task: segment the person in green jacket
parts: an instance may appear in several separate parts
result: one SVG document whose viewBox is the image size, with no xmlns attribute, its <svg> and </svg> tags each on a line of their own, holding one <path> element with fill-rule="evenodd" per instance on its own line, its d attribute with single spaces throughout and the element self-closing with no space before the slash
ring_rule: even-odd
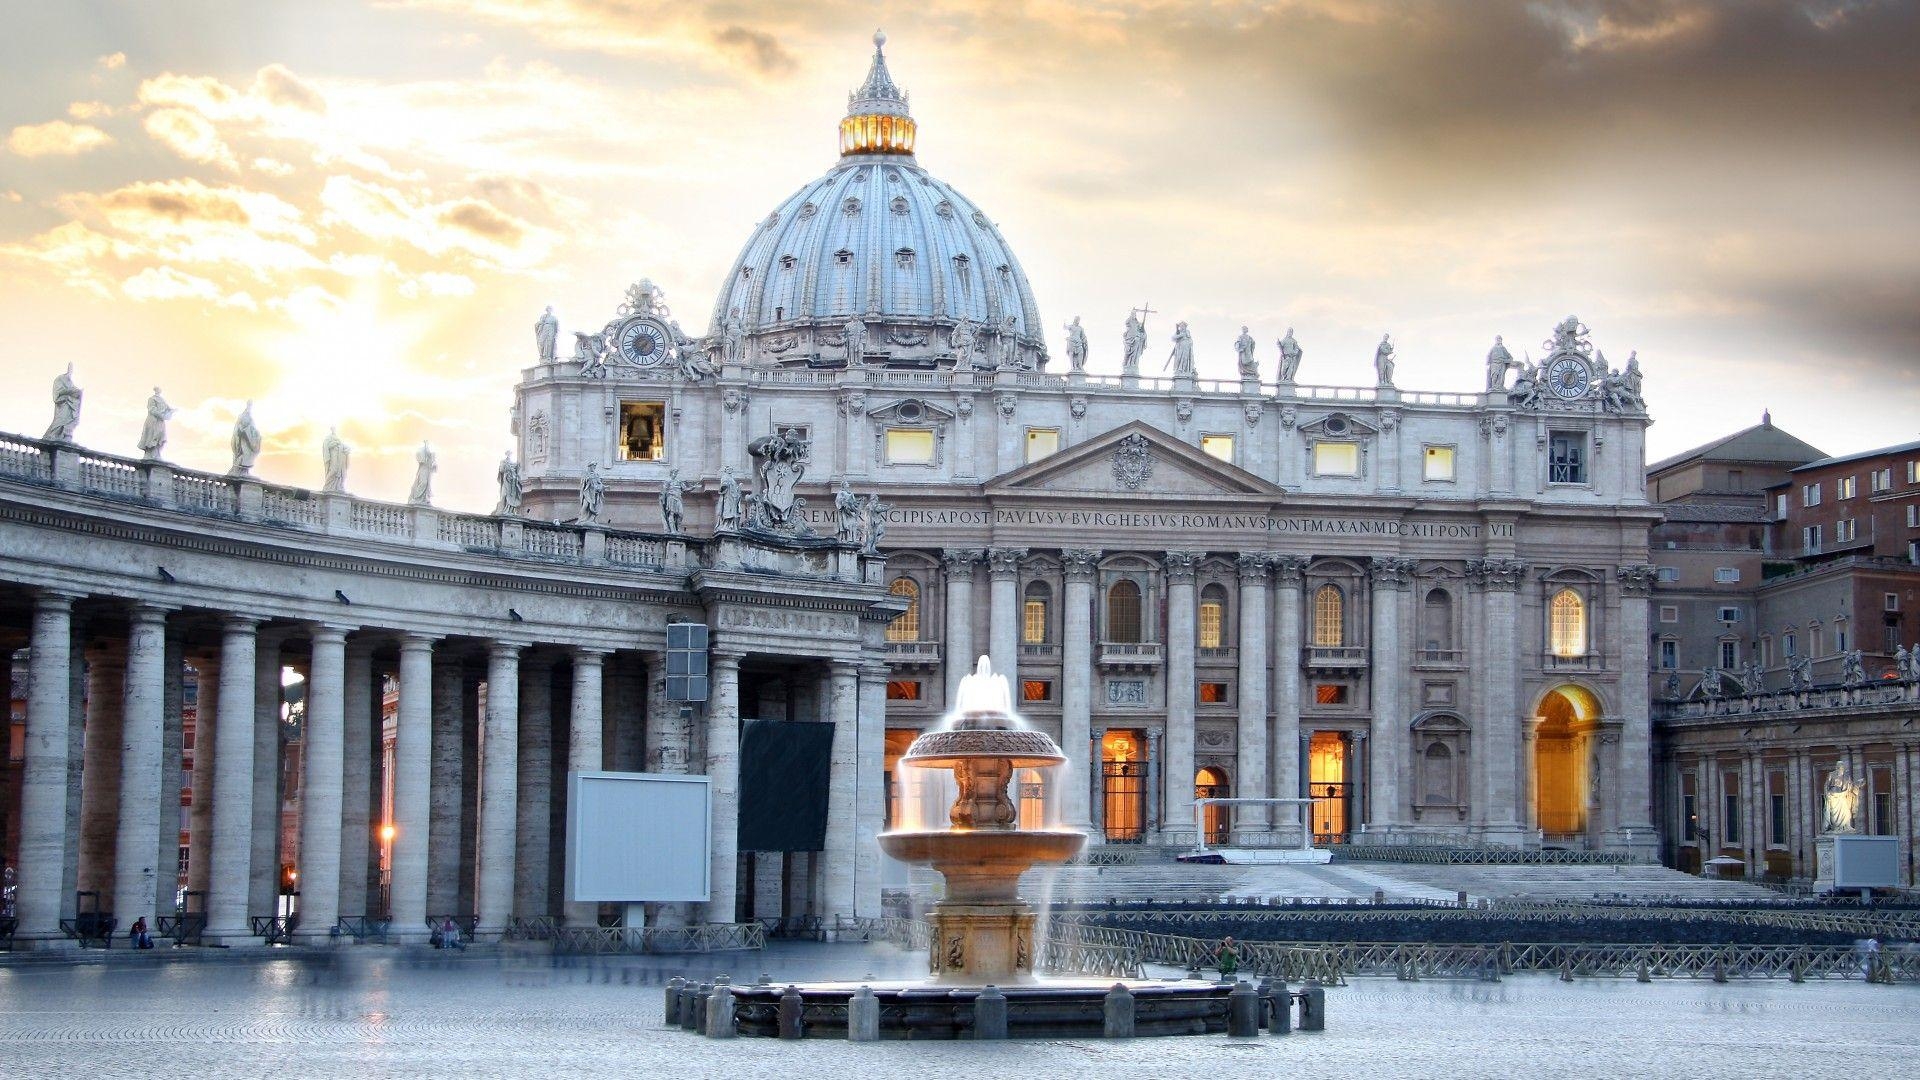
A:
<svg viewBox="0 0 1920 1080">
<path fill-rule="evenodd" d="M 1231 979 L 1238 971 L 1238 957 L 1233 938 L 1229 936 L 1224 938 L 1216 953 L 1216 965 L 1222 980 Z"/>
</svg>

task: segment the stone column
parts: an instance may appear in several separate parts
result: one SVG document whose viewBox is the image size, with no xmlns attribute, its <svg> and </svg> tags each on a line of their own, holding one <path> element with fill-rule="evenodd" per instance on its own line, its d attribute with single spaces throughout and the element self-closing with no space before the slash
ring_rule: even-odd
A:
<svg viewBox="0 0 1920 1080">
<path fill-rule="evenodd" d="M 1089 843 L 1100 844 L 1106 842 L 1106 827 L 1104 809 L 1104 740 L 1107 730 L 1103 725 L 1090 729 L 1089 740 L 1090 775 L 1087 783 L 1090 805 Z"/>
<path fill-rule="evenodd" d="M 1065 549 L 1062 553 L 1066 579 L 1062 603 L 1062 732 L 1060 745 L 1068 757 L 1063 818 L 1066 827 L 1092 831 L 1092 786 L 1074 774 L 1084 760 L 1077 757 L 1090 740 L 1093 670 L 1091 613 L 1093 583 L 1101 553 L 1095 550 Z M 1097 783 L 1100 767 L 1098 743 L 1094 744 L 1088 769 Z"/>
<path fill-rule="evenodd" d="M 1639 693 L 1622 693 L 1620 709 L 1623 721 L 1618 749 L 1620 786 L 1615 801 L 1620 834 L 1613 842 L 1634 851 L 1658 852 L 1659 842 L 1651 811 L 1651 728 L 1647 696 Z M 1649 667 L 1648 609 L 1656 571 L 1652 565 L 1630 565 L 1619 568 L 1620 592 L 1620 653 L 1618 665 L 1623 685 L 1637 685 Z M 1719 802 L 1720 782 L 1714 778 L 1713 801 Z"/>
<path fill-rule="evenodd" d="M 1487 559 L 1471 565 L 1483 588 L 1485 646 L 1478 665 L 1484 687 L 1485 713 L 1475 719 L 1476 740 L 1482 752 L 1478 755 L 1487 802 L 1482 814 L 1488 835 L 1507 842 L 1518 839 L 1516 772 L 1517 756 L 1516 739 L 1520 721 L 1516 699 L 1520 663 L 1517 591 L 1528 565 L 1513 559 Z"/>
<path fill-rule="evenodd" d="M 946 549 L 942 556 L 945 586 L 945 646 L 946 706 L 954 705 L 959 680 L 971 671 L 976 661 L 972 635 L 972 590 L 975 567 L 985 554 L 977 549 Z"/>
<path fill-rule="evenodd" d="M 1402 650 L 1402 604 L 1415 562 L 1409 558 L 1377 557 L 1372 560 L 1372 608 L 1370 681 L 1372 752 L 1369 797 L 1369 822 L 1373 827 L 1392 826 L 1401 820 L 1402 749 L 1409 740 L 1402 677 L 1407 659 Z"/>
<path fill-rule="evenodd" d="M 877 840 L 885 814 L 885 731 L 886 691 L 889 669 L 885 663 L 862 664 L 858 671 L 858 701 L 856 798 L 854 914 L 863 917 L 880 917 L 882 893 L 880 852 Z"/>
<path fill-rule="evenodd" d="M 830 921 L 836 916 L 855 914 L 855 854 L 857 806 L 858 710 L 857 667 L 848 661 L 831 662 L 828 713 L 834 726 L 831 743 L 828 806 L 821 892 L 824 909 L 819 913 Z"/>
<path fill-rule="evenodd" d="M 77 892 L 80 886 L 80 856 L 83 776 L 85 757 L 84 739 L 88 696 L 88 666 L 79 660 L 84 657 L 86 646 L 85 626 L 77 619 L 72 626 L 69 654 L 76 662 L 70 663 L 67 699 L 69 704 L 67 764 L 64 843 L 60 894 L 61 918 L 75 917 L 77 910 Z"/>
<path fill-rule="evenodd" d="M 514 914 L 519 919 L 546 917 L 550 911 L 550 848 L 553 796 L 552 782 L 553 762 L 552 665 L 549 659 L 528 657 L 520 681 L 516 860 Z"/>
<path fill-rule="evenodd" d="M 162 732 L 158 817 L 155 823 L 155 904 L 158 913 L 169 913 L 176 910 L 179 885 L 179 856 L 182 827 L 181 789 L 184 725 L 184 630 L 176 626 L 168 629 L 164 636 Z"/>
<path fill-rule="evenodd" d="M 666 656 L 664 652 L 645 653 L 647 722 L 645 726 L 644 758 L 646 770 L 674 774 L 686 774 L 692 770 L 692 733 L 690 725 L 681 715 L 682 704 L 667 700 L 665 682 Z"/>
<path fill-rule="evenodd" d="M 515 849 L 518 821 L 516 800 L 518 785 L 519 657 L 523 644 L 494 641 L 489 650 L 484 734 L 482 738 L 481 800 L 477 839 L 476 937 L 497 940 L 511 921 L 515 896 Z"/>
<path fill-rule="evenodd" d="M 112 902 L 114 889 L 114 858 L 117 839 L 124 700 L 125 654 L 122 642 L 101 643 L 88 650 L 81 798 L 78 890 L 95 893 L 102 907 Z"/>
<path fill-rule="evenodd" d="M 1302 755 L 1300 751 L 1302 617 L 1301 613 L 1304 575 L 1310 560 L 1303 555 L 1286 555 L 1275 559 L 1273 566 L 1277 585 L 1276 626 L 1273 747 L 1275 752 L 1272 790 L 1277 797 L 1303 798 L 1305 780 L 1300 767 Z M 1280 821 L 1294 821 L 1298 814 L 1283 814 Z"/>
<path fill-rule="evenodd" d="M 219 655 L 216 649 L 194 660 L 196 690 L 195 741 L 190 784 L 188 890 L 199 894 L 199 904 L 206 902 L 211 871 L 213 784 L 218 713 Z"/>
<path fill-rule="evenodd" d="M 602 708 L 604 651 L 577 647 L 572 653 L 572 677 L 569 718 L 568 772 L 594 772 L 602 770 Z M 598 904 L 594 902 L 563 902 L 564 924 L 570 927 L 591 927 L 597 925 Z"/>
<path fill-rule="evenodd" d="M 464 755 L 463 736 L 465 695 L 463 666 L 455 657 L 434 655 L 431 679 L 431 727 L 430 804 L 426 845 L 427 869 L 426 916 L 436 919 L 455 913 L 460 897 L 461 829 L 461 801 L 464 790 Z"/>
<path fill-rule="evenodd" d="M 253 740 L 252 832 L 249 853 L 248 915 L 277 916 L 280 877 L 281 799 L 280 780 L 282 681 L 280 650 L 286 631 L 275 630 L 256 633 L 253 722 L 250 728 Z"/>
<path fill-rule="evenodd" d="M 711 657 L 711 675 L 706 744 L 706 769 L 712 788 L 713 845 L 710 900 L 706 908 L 706 922 L 725 925 L 735 921 L 737 903 L 740 723 L 738 691 L 740 654 L 715 651 Z"/>
<path fill-rule="evenodd" d="M 206 926 L 202 939 L 211 945 L 254 942 L 248 919 L 254 825 L 256 682 L 257 677 L 256 634 L 257 618 L 229 614 L 223 624 L 217 711 L 220 718 L 215 729 L 212 826 Z"/>
<path fill-rule="evenodd" d="M 485 719 L 481 704 L 487 670 L 484 662 L 476 668 L 463 668 L 460 722 L 461 767 L 459 785 L 458 867 L 456 873 L 456 898 L 450 910 L 468 916 L 477 914 L 477 897 L 481 788 L 481 737 Z"/>
<path fill-rule="evenodd" d="M 1269 622 L 1267 599 L 1270 557 L 1262 554 L 1241 554 L 1237 559 L 1239 596 L 1238 649 L 1238 704 L 1236 778 L 1233 794 L 1239 797 L 1264 798 L 1270 795 L 1268 768 L 1271 752 L 1268 743 L 1268 676 L 1271 668 L 1267 634 Z M 1269 806 L 1244 805 L 1233 818 L 1237 832 L 1265 832 L 1270 828 L 1271 815 Z"/>
<path fill-rule="evenodd" d="M 432 765 L 435 675 L 432 637 L 416 634 L 403 635 L 400 646 L 400 678 L 393 763 L 392 799 L 394 832 L 389 855 L 389 903 L 391 931 L 403 941 L 422 941 L 427 939 L 430 822 L 432 815 Z"/>
<path fill-rule="evenodd" d="M 171 779 L 162 774 L 167 678 L 167 608 L 138 603 L 131 609 L 126 651 L 122 740 L 118 800 L 119 812 L 111 902 L 116 918 L 124 929 L 143 916 L 157 930 L 159 876 L 164 869 L 170 880 L 176 864 L 154 865 L 167 779 L 176 790 L 170 808 L 178 824 L 177 772 Z M 173 889 L 166 890 L 170 902 Z"/>
<path fill-rule="evenodd" d="M 1162 815 L 1161 780 L 1165 772 L 1162 756 L 1162 732 L 1149 729 L 1146 733 L 1147 750 L 1145 765 L 1145 811 L 1142 826 L 1142 839 L 1149 837 L 1162 828 Z"/>
<path fill-rule="evenodd" d="M 368 903 L 368 865 L 375 847 L 375 759 L 377 755 L 375 689 L 376 680 L 370 642 L 361 637 L 347 642 L 343 661 L 342 742 L 343 747 L 340 876 L 338 915 L 353 917 L 373 914 Z"/>
<path fill-rule="evenodd" d="M 1162 832 L 1163 840 L 1171 842 L 1171 833 L 1193 829 L 1195 708 L 1195 625 L 1196 613 L 1194 571 L 1201 554 L 1193 552 L 1168 552 L 1164 557 L 1167 587 L 1166 670 L 1166 732 Z"/>
<path fill-rule="evenodd" d="M 1026 548 L 994 548 L 987 552 L 990 578 L 989 653 L 994 671 L 1005 676 L 1013 690 L 1013 701 L 1020 701 L 1018 674 L 1022 618 L 1019 578 L 1020 563 L 1028 553 Z"/>
<path fill-rule="evenodd" d="M 17 941 L 49 944 L 64 941 L 59 931 L 68 822 L 67 803 L 71 713 L 72 605 L 78 594 L 43 589 L 35 595 L 32 624 L 26 732 L 22 778 L 19 855 L 21 870 L 17 888 Z"/>
<path fill-rule="evenodd" d="M 328 934 L 339 922 L 343 851 L 344 758 L 346 751 L 344 717 L 348 687 L 346 675 L 346 627 L 321 624 L 310 631 L 311 655 L 308 677 L 300 805 L 299 872 L 300 907 L 297 940 L 309 944 L 326 944 L 337 939 Z"/>
</svg>

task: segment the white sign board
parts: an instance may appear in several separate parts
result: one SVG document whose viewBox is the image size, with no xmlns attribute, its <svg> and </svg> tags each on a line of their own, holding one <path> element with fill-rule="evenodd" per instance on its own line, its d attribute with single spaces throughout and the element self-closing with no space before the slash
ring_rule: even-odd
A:
<svg viewBox="0 0 1920 1080">
<path fill-rule="evenodd" d="M 711 818 L 709 777 L 704 776 L 609 772 L 569 772 L 565 862 L 565 899 L 570 902 L 674 902 L 705 901 L 710 898 Z"/>
<path fill-rule="evenodd" d="M 1840 835 L 1833 837 L 1833 884 L 1835 888 L 1849 889 L 1864 888 L 1896 888 L 1900 886 L 1900 871 L 1897 838 L 1892 836 Z"/>
</svg>

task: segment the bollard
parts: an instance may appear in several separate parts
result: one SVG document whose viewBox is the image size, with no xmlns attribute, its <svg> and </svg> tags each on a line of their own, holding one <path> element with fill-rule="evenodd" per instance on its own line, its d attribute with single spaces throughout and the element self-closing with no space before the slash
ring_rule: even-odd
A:
<svg viewBox="0 0 1920 1080">
<path fill-rule="evenodd" d="M 1256 1038 L 1259 1032 L 1260 997 L 1255 987 L 1242 979 L 1235 983 L 1228 1000 L 1228 1036 L 1235 1038 Z"/>
<path fill-rule="evenodd" d="M 1186 979 L 1199 980 L 1202 976 L 1201 967 L 1197 960 L 1189 964 L 1186 975 Z"/>
<path fill-rule="evenodd" d="M 1804 982 L 1806 966 L 1804 961 L 1795 960 L 1790 967 L 1789 978 L 1790 983 L 1800 983 Z"/>
<path fill-rule="evenodd" d="M 1573 971 L 1571 961 L 1563 961 L 1559 971 L 1559 980 L 1563 982 L 1573 982 Z"/>
<path fill-rule="evenodd" d="M 680 1000 L 680 993 L 685 984 L 685 980 L 677 975 L 667 983 L 664 995 L 664 1023 L 669 1026 L 677 1026 L 679 1022 Z"/>
<path fill-rule="evenodd" d="M 1285 982 L 1281 980 L 1274 983 L 1269 990 L 1269 1030 L 1272 1035 L 1281 1036 L 1290 1034 L 1292 1027 L 1292 995 Z"/>
<path fill-rule="evenodd" d="M 712 984 L 703 982 L 697 986 L 690 999 L 691 1008 L 683 1013 L 684 1026 L 687 1030 L 700 1034 L 704 1033 L 707 1008 L 712 990 Z"/>
<path fill-rule="evenodd" d="M 1373 902 L 1376 906 L 1384 904 L 1385 900 L 1385 895 L 1383 889 L 1375 888 L 1373 896 Z"/>
<path fill-rule="evenodd" d="M 1649 967 L 1646 961 L 1642 959 L 1637 966 L 1636 975 L 1636 981 L 1640 983 L 1651 983 L 1651 975 Z"/>
<path fill-rule="evenodd" d="M 1458 890 L 1456 894 L 1457 907 L 1464 909 L 1469 907 L 1469 900 L 1468 893 L 1464 890 Z"/>
<path fill-rule="evenodd" d="M 1130 990 L 1122 983 L 1116 982 L 1104 999 L 1104 1017 L 1103 1038 L 1131 1038 L 1135 1036 L 1136 1000 Z"/>
<path fill-rule="evenodd" d="M 1315 1032 L 1324 1031 L 1325 1021 L 1325 996 L 1323 987 L 1309 986 L 1300 993 L 1300 1017 L 1299 1030 L 1306 1032 Z"/>
<path fill-rule="evenodd" d="M 770 986 L 771 982 L 770 973 L 762 972 L 756 982 L 756 986 Z"/>
<path fill-rule="evenodd" d="M 735 1010 L 736 1002 L 728 977 L 723 975 L 716 979 L 715 986 L 709 1000 L 704 1034 L 710 1038 L 730 1039 L 736 1036 Z"/>
<path fill-rule="evenodd" d="M 974 1040 L 1005 1040 L 1008 1036 L 1008 1016 L 1007 999 L 995 984 L 988 984 L 974 1000 Z"/>
<path fill-rule="evenodd" d="M 802 996 L 795 985 L 790 984 L 781 994 L 778 1007 L 778 1038 L 797 1041 L 803 1037 L 803 1012 L 804 1004 Z"/>
<path fill-rule="evenodd" d="M 1712 982 L 1723 984 L 1728 982 L 1724 964 L 1721 960 L 1716 959 L 1712 966 Z"/>
<path fill-rule="evenodd" d="M 862 1042 L 879 1040 L 879 1002 L 868 985 L 862 985 L 848 1001 L 848 1040 Z"/>
</svg>

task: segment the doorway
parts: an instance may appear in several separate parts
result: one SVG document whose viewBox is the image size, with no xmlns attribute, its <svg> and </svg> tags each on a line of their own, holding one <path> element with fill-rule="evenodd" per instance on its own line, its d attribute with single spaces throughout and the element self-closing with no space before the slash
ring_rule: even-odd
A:
<svg viewBox="0 0 1920 1080">
<path fill-rule="evenodd" d="M 1141 843 L 1144 832 L 1146 762 L 1144 758 L 1144 740 L 1138 732 L 1129 730 L 1109 730 L 1102 740 L 1102 804 L 1104 832 L 1107 843 Z"/>
<path fill-rule="evenodd" d="M 1351 786 L 1348 781 L 1349 737 L 1345 732 L 1315 731 L 1309 741 L 1308 795 L 1313 799 L 1313 826 L 1315 842 L 1325 844 L 1347 843 L 1351 815 Z"/>
<path fill-rule="evenodd" d="M 1231 809 L 1229 805 L 1215 804 L 1206 804 L 1202 816 L 1202 825 L 1205 843 L 1212 845 L 1225 845 L 1229 839 Z M 1231 797 L 1228 780 L 1222 771 L 1211 767 L 1199 769 L 1195 779 L 1195 799 Z"/>
</svg>

